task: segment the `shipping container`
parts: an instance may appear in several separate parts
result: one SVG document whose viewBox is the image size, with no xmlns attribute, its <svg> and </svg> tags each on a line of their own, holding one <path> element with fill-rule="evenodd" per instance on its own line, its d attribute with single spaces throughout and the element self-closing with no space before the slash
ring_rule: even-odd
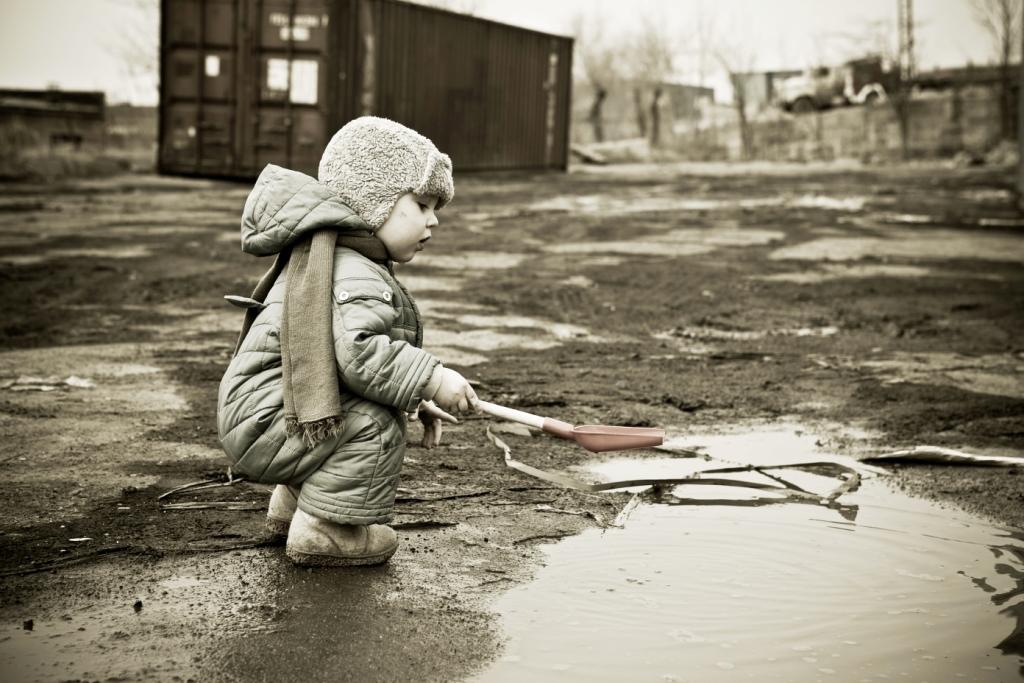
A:
<svg viewBox="0 0 1024 683">
<path fill-rule="evenodd" d="M 315 175 L 321 152 L 336 130 L 352 118 L 367 114 L 388 117 L 420 131 L 451 156 L 456 170 L 505 169 L 565 169 L 568 164 L 572 39 L 395 0 L 161 0 L 159 170 L 164 173 L 207 176 L 254 177 L 269 162 Z"/>
</svg>

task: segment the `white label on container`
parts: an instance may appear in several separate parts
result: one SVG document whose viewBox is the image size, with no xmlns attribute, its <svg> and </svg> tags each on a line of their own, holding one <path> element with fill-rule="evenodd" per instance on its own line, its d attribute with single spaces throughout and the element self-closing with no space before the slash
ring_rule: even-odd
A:
<svg viewBox="0 0 1024 683">
<path fill-rule="evenodd" d="M 267 72 L 266 85 L 269 90 L 288 91 L 288 59 L 270 58 L 267 63 Z"/>
<path fill-rule="evenodd" d="M 310 14 L 296 14 L 293 19 L 290 25 L 302 27 L 317 28 L 322 26 L 326 26 L 328 21 L 328 15 L 319 16 Z M 289 24 L 288 14 L 281 12 L 271 12 L 268 16 L 268 21 L 272 26 L 283 27 L 287 27 Z"/>
<path fill-rule="evenodd" d="M 218 77 L 220 74 L 220 57 L 216 55 L 206 55 L 205 60 L 205 75 L 208 77 Z"/>
<path fill-rule="evenodd" d="M 295 60 L 292 64 L 290 98 L 291 102 L 299 104 L 316 104 L 318 100 L 318 62 L 314 60 Z"/>
<path fill-rule="evenodd" d="M 320 27 L 320 19 L 317 15 L 305 14 L 295 14 L 293 25 L 299 27 L 307 27 L 316 28 Z"/>
<path fill-rule="evenodd" d="M 297 26 L 290 29 L 287 27 L 282 27 L 280 30 L 280 37 L 282 41 L 287 41 L 290 39 L 297 42 L 305 42 L 310 40 L 310 31 L 308 28 L 301 26 Z"/>
</svg>

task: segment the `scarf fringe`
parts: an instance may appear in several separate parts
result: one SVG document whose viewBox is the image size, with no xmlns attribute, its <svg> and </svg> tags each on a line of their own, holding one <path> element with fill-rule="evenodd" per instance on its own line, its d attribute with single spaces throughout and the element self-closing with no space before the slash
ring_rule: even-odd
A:
<svg viewBox="0 0 1024 683">
<path fill-rule="evenodd" d="M 288 434 L 301 434 L 303 441 L 307 447 L 312 448 L 318 444 L 341 433 L 344 428 L 344 418 L 340 416 L 334 416 L 311 422 L 299 423 L 296 417 L 289 417 L 286 421 L 286 430 Z"/>
</svg>

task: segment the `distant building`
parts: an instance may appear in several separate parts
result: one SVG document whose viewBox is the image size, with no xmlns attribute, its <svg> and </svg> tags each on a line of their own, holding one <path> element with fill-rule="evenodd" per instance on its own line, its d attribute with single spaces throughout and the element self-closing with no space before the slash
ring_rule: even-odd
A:
<svg viewBox="0 0 1024 683">
<path fill-rule="evenodd" d="M 8 139 L 9 144 L 15 147 L 67 147 L 78 149 L 103 147 L 106 140 L 106 109 L 105 96 L 103 92 L 47 90 L 18 90 L 2 89 L 0 93 L 0 129 Z"/>
</svg>

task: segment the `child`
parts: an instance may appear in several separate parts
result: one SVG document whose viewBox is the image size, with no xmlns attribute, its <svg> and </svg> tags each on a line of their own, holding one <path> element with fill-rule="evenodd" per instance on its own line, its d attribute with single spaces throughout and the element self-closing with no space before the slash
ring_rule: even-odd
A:
<svg viewBox="0 0 1024 683">
<path fill-rule="evenodd" d="M 251 299 L 229 297 L 248 309 L 235 353 L 221 383 L 218 398 L 218 436 L 237 473 L 255 481 L 275 484 L 266 522 L 272 531 L 287 536 L 286 554 L 298 565 L 335 566 L 384 563 L 397 549 L 397 535 L 389 526 L 405 445 L 405 412 L 417 411 L 424 424 L 424 445 L 431 448 L 441 440 L 441 421 L 458 422 L 450 413 L 477 409 L 477 397 L 466 379 L 420 348 L 423 328 L 415 303 L 393 274 L 393 262 L 409 262 L 426 245 L 438 223 L 435 213 L 453 198 L 451 160 L 417 132 L 387 119 L 363 116 L 348 123 L 330 140 L 319 165 L 319 180 L 268 164 L 245 202 L 241 226 L 243 251 L 259 256 L 277 254 L 274 266 L 264 275 Z"/>
</svg>

